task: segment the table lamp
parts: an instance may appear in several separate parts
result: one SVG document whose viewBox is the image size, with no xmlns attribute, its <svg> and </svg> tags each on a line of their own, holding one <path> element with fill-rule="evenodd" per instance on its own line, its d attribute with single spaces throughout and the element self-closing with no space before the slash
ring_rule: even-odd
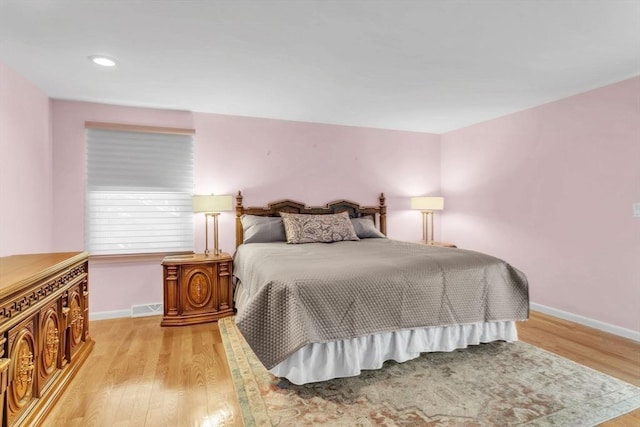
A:
<svg viewBox="0 0 640 427">
<path fill-rule="evenodd" d="M 433 210 L 443 210 L 444 206 L 444 201 L 443 197 L 411 197 L 411 209 L 421 210 L 423 215 L 423 240 L 428 244 L 434 242 L 433 219 Z"/>
<path fill-rule="evenodd" d="M 205 256 L 209 256 L 210 252 L 208 246 L 208 221 L 209 217 L 213 217 L 214 221 L 214 248 L 213 255 L 217 257 L 221 253 L 218 242 L 218 217 L 220 212 L 232 210 L 232 196 L 228 195 L 193 195 L 193 213 L 205 213 Z"/>
</svg>

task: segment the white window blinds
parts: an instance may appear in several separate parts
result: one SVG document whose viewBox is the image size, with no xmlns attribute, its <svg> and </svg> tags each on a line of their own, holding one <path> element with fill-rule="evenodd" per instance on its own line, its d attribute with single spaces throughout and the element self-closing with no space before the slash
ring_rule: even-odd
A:
<svg viewBox="0 0 640 427">
<path fill-rule="evenodd" d="M 192 135 L 97 129 L 88 128 L 87 133 L 86 230 L 85 234 L 88 251 L 93 255 L 192 251 L 193 247 L 193 225 L 192 198 L 194 183 L 194 141 Z"/>
</svg>

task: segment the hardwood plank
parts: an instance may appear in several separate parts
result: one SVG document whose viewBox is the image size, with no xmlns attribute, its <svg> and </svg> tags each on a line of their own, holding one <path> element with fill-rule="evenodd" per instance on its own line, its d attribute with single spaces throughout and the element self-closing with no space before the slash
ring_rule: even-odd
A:
<svg viewBox="0 0 640 427">
<path fill-rule="evenodd" d="M 239 410 L 223 350 L 214 347 L 222 342 L 215 323 L 174 328 L 160 328 L 160 317 L 132 319 L 117 319 L 92 322 L 93 336 L 100 341 L 95 350 L 87 361 L 87 369 L 80 371 L 45 422 L 55 425 L 109 426 L 116 425 L 139 426 L 164 425 L 205 425 L 207 419 L 224 421 L 225 425 L 242 425 L 239 415 Z"/>
<path fill-rule="evenodd" d="M 96 342 L 94 350 L 46 420 L 46 425 L 84 426 L 152 426 L 163 425 L 242 426 L 240 412 L 217 324 L 213 323 L 180 327 L 160 327 L 161 316 L 143 318 L 91 321 L 92 336 Z M 640 343 L 622 338 L 533 311 L 530 320 L 518 324 L 520 339 L 610 375 L 640 386 Z M 640 409 L 604 424 L 609 427 L 640 425 Z"/>
</svg>

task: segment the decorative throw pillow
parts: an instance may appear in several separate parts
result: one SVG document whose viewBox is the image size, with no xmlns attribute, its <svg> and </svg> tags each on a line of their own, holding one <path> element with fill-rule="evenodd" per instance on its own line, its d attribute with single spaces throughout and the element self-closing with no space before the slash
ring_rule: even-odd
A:
<svg viewBox="0 0 640 427">
<path fill-rule="evenodd" d="M 287 240 L 286 237 L 282 217 L 268 217 L 252 215 L 242 215 L 241 220 L 243 231 L 243 243 L 256 243 L 283 242 Z"/>
<path fill-rule="evenodd" d="M 352 223 L 355 231 L 357 235 L 360 239 L 367 238 L 385 238 L 386 236 L 376 228 L 376 226 L 371 216 L 367 216 L 365 217 L 355 218 L 351 218 Z"/>
<path fill-rule="evenodd" d="M 325 243 L 349 240 L 359 240 L 359 239 L 350 220 L 348 212 L 344 212 L 337 214 L 314 215 L 302 214 L 295 214 L 280 212 L 282 217 L 288 243 L 311 243 L 318 242 Z"/>
</svg>

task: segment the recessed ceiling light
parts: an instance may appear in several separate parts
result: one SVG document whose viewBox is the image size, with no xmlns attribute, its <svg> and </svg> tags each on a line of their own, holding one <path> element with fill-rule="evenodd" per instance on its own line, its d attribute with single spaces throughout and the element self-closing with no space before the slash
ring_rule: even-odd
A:
<svg viewBox="0 0 640 427">
<path fill-rule="evenodd" d="M 113 67 L 116 65 L 116 61 L 113 59 L 105 56 L 97 55 L 92 55 L 88 57 L 90 58 L 89 59 L 96 64 L 107 67 Z"/>
</svg>

